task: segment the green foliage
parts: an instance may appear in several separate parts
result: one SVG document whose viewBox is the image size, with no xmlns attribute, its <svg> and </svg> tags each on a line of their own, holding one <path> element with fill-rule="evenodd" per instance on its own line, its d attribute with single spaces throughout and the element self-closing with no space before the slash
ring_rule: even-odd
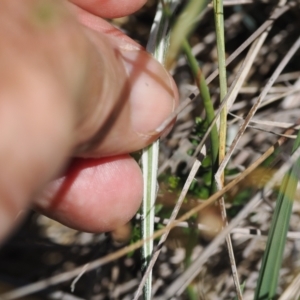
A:
<svg viewBox="0 0 300 300">
<path fill-rule="evenodd" d="M 248 202 L 250 197 L 251 197 L 252 190 L 251 188 L 247 188 L 240 191 L 234 198 L 231 206 L 227 211 L 228 217 L 233 218 L 237 215 L 243 206 Z"/>
<path fill-rule="evenodd" d="M 168 180 L 169 188 L 173 190 L 177 189 L 179 186 L 179 184 L 181 180 L 181 178 L 176 176 L 171 176 L 167 178 L 169 179 Z"/>
<path fill-rule="evenodd" d="M 300 176 L 300 158 L 298 158 L 296 162 L 292 167 L 290 171 L 285 175 L 277 198 L 275 211 L 272 220 L 271 227 L 269 233 L 265 252 L 263 258 L 255 294 L 255 300 L 272 299 L 276 296 L 276 291 L 279 278 L 280 267 L 282 263 L 283 255 L 292 209 L 293 202 L 297 186 Z M 299 133 L 293 147 L 293 153 L 300 147 L 300 131 Z"/>
<path fill-rule="evenodd" d="M 203 168 L 207 169 L 211 167 L 211 156 L 209 155 L 205 157 L 204 158 L 202 161 L 202 168 Z"/>
<path fill-rule="evenodd" d="M 191 48 L 186 38 L 183 42 L 183 49 L 190 67 L 196 83 L 200 93 L 202 99 L 206 114 L 206 124 L 209 125 L 213 120 L 215 116 L 214 109 L 210 94 L 209 89 L 207 85 L 203 74 L 198 63 L 191 50 Z M 214 165 L 217 161 L 219 148 L 218 132 L 215 124 L 212 129 L 210 134 L 211 144 L 211 158 Z"/>
<path fill-rule="evenodd" d="M 195 288 L 192 284 L 188 286 L 186 290 L 188 297 L 189 300 L 198 300 L 199 298 L 198 294 L 195 290 Z"/>
<path fill-rule="evenodd" d="M 131 238 L 129 243 L 130 245 L 135 243 L 141 239 L 141 231 L 139 226 L 136 226 L 135 223 L 133 227 L 132 225 Z M 132 251 L 127 254 L 128 257 L 132 257 L 134 253 L 134 251 Z"/>
<path fill-rule="evenodd" d="M 163 208 L 163 205 L 161 204 L 155 204 L 155 215 L 159 213 Z"/>
<path fill-rule="evenodd" d="M 224 173 L 226 177 L 227 176 L 238 175 L 240 172 L 241 171 L 236 168 L 232 168 L 230 169 L 225 169 Z"/>
<path fill-rule="evenodd" d="M 182 12 L 177 19 L 173 27 L 170 39 L 170 48 L 166 60 L 166 67 L 169 68 L 171 67 L 178 55 L 181 49 L 185 39 L 189 36 L 195 27 L 197 23 L 195 21 L 196 19 L 205 8 L 208 2 L 207 0 L 190 0 L 187 4 Z"/>
</svg>

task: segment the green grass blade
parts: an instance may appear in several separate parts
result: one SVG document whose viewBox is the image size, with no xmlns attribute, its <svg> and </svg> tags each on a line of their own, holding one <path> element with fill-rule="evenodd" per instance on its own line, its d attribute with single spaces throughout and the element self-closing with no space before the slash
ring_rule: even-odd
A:
<svg viewBox="0 0 300 300">
<path fill-rule="evenodd" d="M 143 150 L 142 159 L 143 172 L 144 182 L 144 190 L 143 201 L 141 211 L 142 218 L 141 219 L 141 224 L 142 238 L 145 239 L 153 235 L 154 229 L 154 206 L 156 197 L 157 187 L 157 171 L 158 163 L 159 141 L 157 141 L 151 145 Z M 143 244 L 141 251 L 142 251 L 143 268 L 143 272 L 146 269 L 153 250 L 153 239 Z M 144 287 L 144 299 L 151 299 L 151 290 L 152 276 L 151 271 Z"/>
<path fill-rule="evenodd" d="M 224 23 L 223 0 L 214 0 L 213 3 L 215 19 L 216 34 L 217 42 L 218 63 L 219 73 L 220 95 L 221 101 L 226 96 L 227 92 L 226 66 L 225 49 L 224 25 Z"/>
<path fill-rule="evenodd" d="M 220 96 L 220 102 L 222 102 L 225 97 L 227 93 L 227 85 L 226 66 L 225 49 L 224 26 L 224 22 L 223 1 L 221 0 L 214 0 L 213 3 L 215 19 L 215 24 L 216 30 L 218 61 L 219 74 Z M 225 105 L 220 115 L 220 121 L 219 144 L 219 163 L 222 161 L 225 155 L 227 124 L 227 110 Z M 222 179 L 223 181 L 223 174 Z"/>
<path fill-rule="evenodd" d="M 157 191 L 157 174 L 158 166 L 159 144 L 159 139 L 151 145 L 143 150 L 142 159 L 142 164 L 144 183 L 144 188 L 143 201 L 141 209 L 141 230 L 143 239 L 147 239 L 153 235 L 154 231 L 154 227 L 155 203 Z M 163 64 L 164 62 L 165 55 L 169 45 L 168 26 L 171 15 L 169 14 L 177 5 L 178 0 L 166 0 L 159 3 L 147 47 L 148 52 L 152 53 L 157 60 Z M 153 251 L 153 240 L 148 240 L 142 247 L 143 272 L 146 270 Z M 145 300 L 151 300 L 152 272 L 150 271 L 145 283 L 143 290 L 143 295 Z"/>
<path fill-rule="evenodd" d="M 278 282 L 280 269 L 282 263 L 283 255 L 292 209 L 293 202 L 295 195 L 298 182 L 300 175 L 300 159 L 299 157 L 290 170 L 284 177 L 283 182 L 280 188 L 276 203 L 276 206 L 269 233 L 266 247 L 262 262 L 255 294 L 255 300 L 272 299 L 276 296 L 276 290 Z M 300 145 L 300 131 L 295 142 L 294 141 L 293 153 L 297 150 Z"/>
<path fill-rule="evenodd" d="M 209 0 L 190 0 L 182 12 L 177 19 L 172 31 L 170 39 L 170 48 L 167 55 L 166 60 L 166 66 L 169 70 L 173 64 L 176 58 L 180 51 L 184 41 L 190 34 L 193 30 L 197 23 L 195 21 L 199 15 L 205 8 Z"/>
<path fill-rule="evenodd" d="M 227 93 L 226 59 L 225 54 L 225 46 L 224 23 L 224 19 L 223 0 L 213 0 L 214 14 L 217 45 L 217 51 L 219 74 L 220 98 L 220 103 L 225 100 Z M 226 154 L 227 126 L 227 105 L 225 105 L 222 110 L 220 114 L 219 137 L 219 141 L 218 164 L 221 164 Z M 237 295 L 237 299 L 242 299 L 242 293 L 239 281 L 239 277 L 237 271 L 234 253 L 230 234 L 226 238 L 226 242 L 232 273 Z M 219 169 L 217 173 L 214 170 L 215 177 L 216 189 L 221 189 L 224 185 L 224 170 Z M 224 225 L 228 225 L 227 214 L 224 197 L 219 198 L 219 205 L 221 213 L 222 219 Z"/>
<path fill-rule="evenodd" d="M 196 59 L 192 53 L 191 48 L 189 44 L 186 39 L 183 42 L 183 49 L 186 56 L 192 72 L 199 90 L 201 96 L 203 100 L 203 104 L 205 109 L 207 121 L 209 125 L 213 120 L 215 115 L 212 101 L 210 95 L 209 90 L 204 77 Z M 218 134 L 216 125 L 214 125 L 211 131 L 210 135 L 212 151 L 212 166 L 217 162 L 218 156 L 219 145 Z"/>
</svg>

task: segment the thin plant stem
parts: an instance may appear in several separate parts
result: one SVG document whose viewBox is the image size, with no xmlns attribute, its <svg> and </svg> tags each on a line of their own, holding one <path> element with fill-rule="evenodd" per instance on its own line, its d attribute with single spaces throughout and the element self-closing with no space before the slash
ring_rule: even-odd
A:
<svg viewBox="0 0 300 300">
<path fill-rule="evenodd" d="M 214 113 L 213 103 L 212 103 L 208 87 L 206 83 L 205 79 L 196 59 L 192 53 L 191 48 L 187 40 L 183 40 L 183 49 L 186 56 L 192 72 L 199 90 L 201 96 L 203 100 L 203 104 L 205 109 L 207 122 L 209 125 L 213 121 L 215 116 Z M 210 135 L 211 143 L 212 163 L 213 167 L 217 161 L 218 157 L 219 144 L 217 127 L 215 124 L 212 129 Z"/>
<path fill-rule="evenodd" d="M 223 13 L 224 15 L 222 0 L 214 0 L 213 3 L 215 19 L 215 26 L 216 30 L 218 62 L 219 76 L 220 98 L 221 103 L 225 97 L 227 93 L 227 82 L 225 56 L 224 20 Z M 225 154 L 227 123 L 227 110 L 225 105 L 221 112 L 220 117 L 219 140 L 219 164 L 223 159 Z M 223 185 L 224 178 L 224 174 L 222 174 L 220 178 Z"/>
<path fill-rule="evenodd" d="M 217 42 L 217 51 L 219 75 L 220 97 L 220 102 L 224 101 L 227 94 L 227 84 L 226 67 L 225 48 L 224 25 L 224 19 L 223 0 L 213 0 L 213 4 L 215 20 L 215 26 Z M 222 110 L 220 114 L 219 135 L 219 157 L 218 164 L 221 163 L 226 153 L 227 120 L 227 105 L 225 105 Z M 237 295 L 237 299 L 241 300 L 243 298 L 240 286 L 232 243 L 229 233 L 226 237 L 226 242 L 231 268 L 234 283 Z M 222 197 L 218 200 L 221 213 L 223 223 L 223 227 L 228 225 L 227 216 L 224 197 Z M 217 187 L 220 191 L 224 185 L 224 171 L 219 176 L 215 178 Z"/>
</svg>

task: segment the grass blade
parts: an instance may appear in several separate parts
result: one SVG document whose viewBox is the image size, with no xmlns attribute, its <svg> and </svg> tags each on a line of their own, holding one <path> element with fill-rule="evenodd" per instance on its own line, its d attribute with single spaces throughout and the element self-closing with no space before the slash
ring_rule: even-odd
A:
<svg viewBox="0 0 300 300">
<path fill-rule="evenodd" d="M 196 24 L 195 20 L 196 20 L 198 16 L 203 10 L 206 6 L 208 2 L 207 0 L 190 0 L 186 6 L 184 10 L 177 19 L 170 38 L 170 48 L 168 54 L 166 58 L 166 66 L 168 69 L 171 68 L 176 58 L 180 51 L 184 41 L 189 35 L 193 30 Z"/>
<path fill-rule="evenodd" d="M 224 29 L 223 2 L 222 0 L 214 0 L 213 3 L 215 19 L 216 34 L 217 40 L 218 65 L 219 73 L 220 97 L 220 102 L 222 102 L 225 97 L 227 93 L 227 82 L 225 56 L 225 46 Z M 219 163 L 224 159 L 225 154 L 227 123 L 227 110 L 225 105 L 221 112 L 220 117 L 219 142 Z M 223 181 L 223 173 L 221 176 L 221 181 Z"/>
<path fill-rule="evenodd" d="M 144 192 L 142 205 L 141 212 L 142 217 L 141 220 L 141 228 L 142 238 L 145 239 L 153 235 L 154 229 L 154 206 L 156 198 L 157 184 L 157 171 L 158 163 L 159 141 L 156 141 L 150 146 L 143 150 L 142 159 L 143 172 L 144 184 Z M 143 271 L 146 269 L 153 250 L 153 240 L 144 243 L 141 250 L 142 254 L 143 266 Z M 151 299 L 151 288 L 152 276 L 151 271 L 145 285 L 144 294 L 144 299 Z"/>
<path fill-rule="evenodd" d="M 205 108 L 207 124 L 211 124 L 215 117 L 213 104 L 211 100 L 210 93 L 203 74 L 200 68 L 196 59 L 193 55 L 189 43 L 184 39 L 183 45 L 183 49 L 194 77 L 201 96 L 203 100 L 203 104 Z M 214 125 L 212 129 L 210 134 L 212 155 L 212 166 L 217 162 L 219 147 L 218 134 L 216 125 Z"/>
<path fill-rule="evenodd" d="M 159 144 L 159 139 L 151 145 L 143 150 L 142 157 L 142 164 L 144 183 L 144 190 L 143 201 L 141 209 L 141 231 L 143 239 L 147 239 L 153 235 L 154 230 L 155 203 L 157 192 L 157 176 L 158 166 Z M 167 0 L 159 3 L 153 25 L 148 42 L 147 49 L 159 62 L 163 64 L 164 60 L 169 44 L 168 28 L 170 19 L 170 15 L 168 12 L 173 10 L 177 4 L 178 0 Z M 142 247 L 143 272 L 146 272 L 153 250 L 153 240 L 148 240 Z M 151 300 L 152 270 L 150 270 L 144 285 L 143 294 L 145 300 Z"/>
<path fill-rule="evenodd" d="M 300 158 L 298 158 L 296 162 L 285 176 L 277 198 L 275 211 L 272 220 L 270 231 L 268 237 L 266 249 L 264 254 L 255 295 L 255 299 L 273 299 L 276 294 L 276 290 L 278 282 L 280 268 L 282 263 L 284 247 L 286 242 L 288 229 L 292 210 L 293 200 L 295 196 L 297 186 L 300 176 Z M 293 150 L 293 154 L 300 147 L 300 131 L 294 143 Z"/>
</svg>

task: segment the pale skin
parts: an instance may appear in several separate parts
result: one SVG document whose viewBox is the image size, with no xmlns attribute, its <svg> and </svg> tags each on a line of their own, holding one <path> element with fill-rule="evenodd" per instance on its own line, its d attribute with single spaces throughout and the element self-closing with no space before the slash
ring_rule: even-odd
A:
<svg viewBox="0 0 300 300">
<path fill-rule="evenodd" d="M 131 14 L 140 8 L 147 0 L 72 0 L 68 2 L 61 0 L 2 0 L 0 8 L 0 158 L 0 241 L 4 240 L 21 219 L 21 212 L 31 207 L 72 228 L 90 232 L 110 231 L 129 221 L 139 207 L 142 197 L 142 175 L 138 165 L 128 154 L 143 148 L 160 136 L 155 130 L 174 110 L 178 102 L 178 93 L 173 80 L 159 64 L 137 44 L 100 18 L 112 18 Z"/>
</svg>

